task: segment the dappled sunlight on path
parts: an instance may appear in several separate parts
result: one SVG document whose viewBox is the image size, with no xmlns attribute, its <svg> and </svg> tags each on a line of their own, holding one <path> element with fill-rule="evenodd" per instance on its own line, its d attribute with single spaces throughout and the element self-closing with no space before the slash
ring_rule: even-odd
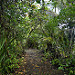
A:
<svg viewBox="0 0 75 75">
<path fill-rule="evenodd" d="M 63 72 L 55 69 L 53 69 L 52 65 L 49 63 L 51 62 L 45 61 L 42 60 L 43 54 L 41 54 L 39 50 L 33 49 L 28 49 L 27 51 L 26 49 L 26 54 L 22 56 L 23 60 L 22 59 L 22 63 L 19 68 L 18 70 L 17 68 L 14 75 L 64 75 Z"/>
</svg>

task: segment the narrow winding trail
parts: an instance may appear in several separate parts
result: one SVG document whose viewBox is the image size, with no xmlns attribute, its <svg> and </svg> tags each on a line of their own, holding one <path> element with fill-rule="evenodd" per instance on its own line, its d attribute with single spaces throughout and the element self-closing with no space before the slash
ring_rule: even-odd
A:
<svg viewBox="0 0 75 75">
<path fill-rule="evenodd" d="M 16 70 L 14 75 L 64 75 L 63 72 L 55 69 L 53 69 L 52 64 L 51 66 L 50 62 L 46 61 L 42 62 L 42 54 L 38 51 L 40 50 L 32 49 L 28 49 L 27 51 L 26 49 L 26 54 L 22 56 L 23 60 L 22 59 L 22 64 L 19 69 Z"/>
</svg>

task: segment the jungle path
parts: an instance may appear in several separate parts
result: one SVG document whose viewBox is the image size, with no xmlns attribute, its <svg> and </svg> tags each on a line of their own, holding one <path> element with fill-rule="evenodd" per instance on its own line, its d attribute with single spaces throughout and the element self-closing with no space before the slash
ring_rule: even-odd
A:
<svg viewBox="0 0 75 75">
<path fill-rule="evenodd" d="M 27 52 L 23 55 L 22 56 L 23 60 L 22 61 L 22 66 L 21 64 L 18 70 L 17 68 L 14 75 L 64 75 L 62 71 L 60 70 L 58 70 L 54 69 L 50 63 L 51 62 L 45 61 L 42 60 L 43 56 L 43 55 L 39 50 L 33 49 L 29 49 L 25 51 Z"/>
</svg>

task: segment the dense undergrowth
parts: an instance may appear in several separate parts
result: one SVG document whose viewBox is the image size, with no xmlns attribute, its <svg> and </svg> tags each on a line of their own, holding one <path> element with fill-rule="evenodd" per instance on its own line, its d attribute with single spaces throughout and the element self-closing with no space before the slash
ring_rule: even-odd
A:
<svg viewBox="0 0 75 75">
<path fill-rule="evenodd" d="M 73 0 L 69 2 L 63 3 L 61 1 L 61 4 L 64 3 L 64 8 L 62 10 L 62 5 L 61 6 L 60 8 L 61 8 L 60 14 L 58 16 L 54 14 L 53 16 L 51 10 L 50 13 L 51 15 L 45 13 L 48 11 L 46 7 L 45 8 L 44 0 L 43 1 L 42 7 L 39 10 L 34 4 L 33 6 L 33 2 L 31 2 L 28 0 L 24 1 L 14 0 L 4 0 L 0 1 L 0 2 L 1 6 L 0 15 L 0 70 L 1 74 L 9 74 L 14 72 L 15 68 L 19 68 L 19 67 L 18 63 L 22 61 L 18 59 L 22 56 L 21 55 L 25 53 L 24 49 L 29 48 L 35 48 L 42 51 L 44 54 L 44 60 L 47 59 L 52 62 L 50 63 L 58 69 L 64 70 L 65 73 L 69 75 L 74 75 L 75 73 L 75 38 L 74 39 L 75 35 L 75 19 L 75 11 L 74 6 L 75 8 L 75 2 Z M 66 24 L 66 26 L 63 26 L 62 29 L 59 28 L 60 24 L 61 26 L 62 24 Z M 55 9 L 56 7 L 56 5 L 60 4 L 57 2 L 54 7 Z M 38 0 L 37 2 L 39 2 Z"/>
</svg>

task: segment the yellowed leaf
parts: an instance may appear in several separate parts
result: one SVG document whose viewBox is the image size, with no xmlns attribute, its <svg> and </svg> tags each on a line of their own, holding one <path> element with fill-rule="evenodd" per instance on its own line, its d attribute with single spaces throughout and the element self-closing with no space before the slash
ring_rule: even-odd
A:
<svg viewBox="0 0 75 75">
<path fill-rule="evenodd" d="M 34 65 L 33 63 L 32 65 Z"/>
<path fill-rule="evenodd" d="M 23 60 L 22 61 L 23 63 Z"/>
<path fill-rule="evenodd" d="M 24 66 L 23 65 L 23 67 L 24 67 Z"/>
<path fill-rule="evenodd" d="M 25 68 L 23 71 L 26 72 Z"/>
<path fill-rule="evenodd" d="M 26 64 L 26 62 L 23 63 Z"/>
<path fill-rule="evenodd" d="M 40 67 L 37 65 L 35 65 L 35 67 Z"/>
<path fill-rule="evenodd" d="M 17 71 L 14 72 L 17 73 Z"/>
<path fill-rule="evenodd" d="M 18 74 L 23 74 L 23 72 L 18 72 Z"/>
</svg>

